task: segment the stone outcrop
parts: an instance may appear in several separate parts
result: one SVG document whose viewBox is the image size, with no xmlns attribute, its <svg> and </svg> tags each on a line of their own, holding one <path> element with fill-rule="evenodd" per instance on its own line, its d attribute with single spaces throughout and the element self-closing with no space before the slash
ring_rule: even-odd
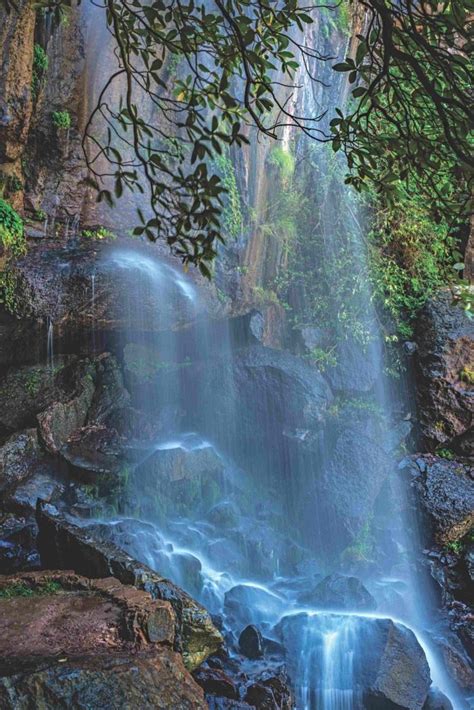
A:
<svg viewBox="0 0 474 710">
<path fill-rule="evenodd" d="M 425 455 L 412 458 L 404 462 L 404 471 L 411 475 L 411 485 L 416 491 L 416 500 L 429 524 L 435 542 L 440 545 L 444 545 L 458 541 L 468 534 L 474 525 L 474 470 L 471 466 L 432 455 Z"/>
<path fill-rule="evenodd" d="M 417 322 L 416 337 L 418 346 L 417 357 L 417 367 L 418 371 L 417 388 L 420 424 L 425 441 L 430 449 L 441 447 L 450 448 L 460 455 L 469 457 L 474 455 L 474 437 L 473 424 L 474 402 L 474 321 L 469 319 L 461 307 L 452 304 L 451 292 L 445 291 L 429 301 L 421 312 Z"/>
<path fill-rule="evenodd" d="M 149 593 L 122 584 L 115 578 L 92 580 L 73 573 L 48 571 L 7 577 L 0 580 L 0 706 L 6 710 L 15 710 L 41 706 L 47 710 L 59 707 L 140 707 L 145 697 L 150 707 L 166 709 L 173 707 L 196 710 L 206 707 L 202 691 L 185 669 L 180 656 L 172 650 L 175 630 L 174 613 L 170 602 L 153 599 Z"/>
<path fill-rule="evenodd" d="M 37 519 L 39 530 L 38 544 L 42 563 L 47 568 L 68 569 L 73 568 L 76 572 L 93 577 L 103 577 L 114 576 L 123 583 L 145 589 L 151 593 L 154 598 L 170 601 L 176 615 L 176 635 L 175 646 L 182 654 L 187 667 L 192 670 L 199 665 L 221 645 L 222 637 L 213 624 L 207 611 L 182 590 L 171 582 L 161 577 L 145 565 L 139 563 L 113 544 L 97 540 L 87 528 L 80 528 L 68 522 L 52 507 L 43 506 L 39 502 L 37 512 Z"/>
</svg>

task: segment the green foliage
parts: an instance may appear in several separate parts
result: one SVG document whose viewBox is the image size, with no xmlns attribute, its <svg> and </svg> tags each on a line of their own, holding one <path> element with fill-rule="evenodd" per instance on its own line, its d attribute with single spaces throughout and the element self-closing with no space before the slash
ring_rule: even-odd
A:
<svg viewBox="0 0 474 710">
<path fill-rule="evenodd" d="M 0 589 L 0 599 L 11 599 L 17 597 L 47 596 L 58 593 L 62 590 L 61 584 L 52 580 L 50 580 L 38 586 L 30 586 L 23 582 L 13 583 Z"/>
<path fill-rule="evenodd" d="M 291 214 L 294 225 L 293 238 L 287 242 L 287 262 L 277 279 L 276 288 L 279 298 L 289 306 L 289 320 L 296 329 L 316 325 L 326 333 L 325 340 L 320 346 L 325 350 L 332 349 L 338 342 L 350 338 L 365 346 L 371 338 L 372 327 L 367 310 L 367 302 L 370 298 L 368 287 L 369 278 L 365 254 L 354 249 L 354 242 L 361 242 L 361 235 L 356 233 L 359 228 L 353 217 L 357 207 L 354 199 L 340 183 L 344 168 L 329 147 L 312 144 L 307 146 L 301 160 L 304 170 L 282 191 L 283 199 L 280 203 L 280 209 L 287 209 L 289 196 L 293 195 L 291 202 Z M 305 198 L 309 194 L 315 195 L 311 201 Z M 313 185 L 319 186 L 316 193 Z"/>
<path fill-rule="evenodd" d="M 43 222 L 46 220 L 47 216 L 46 212 L 44 210 L 40 209 L 36 209 L 34 212 L 34 216 L 33 216 L 35 221 Z"/>
<path fill-rule="evenodd" d="M 436 454 L 442 458 L 443 458 L 447 460 L 453 460 L 455 459 L 455 455 L 453 451 L 449 448 L 441 447 L 436 450 Z"/>
<path fill-rule="evenodd" d="M 214 161 L 226 192 L 223 198 L 223 206 L 221 216 L 221 224 L 225 235 L 235 239 L 241 236 L 243 228 L 243 220 L 240 196 L 237 184 L 234 165 L 230 157 L 226 152 L 221 155 L 216 157 Z"/>
<path fill-rule="evenodd" d="M 269 164 L 277 168 L 282 182 L 287 183 L 290 181 L 293 176 L 295 169 L 295 160 L 293 154 L 288 150 L 279 146 L 274 146 L 270 152 L 268 159 Z"/>
<path fill-rule="evenodd" d="M 52 112 L 51 117 L 54 126 L 59 130 L 68 130 L 71 126 L 71 116 L 67 110 L 63 110 L 57 111 Z"/>
<path fill-rule="evenodd" d="M 0 173 L 0 195 L 4 195 L 5 192 L 11 195 L 23 190 L 24 187 L 22 181 L 17 176 L 13 175 L 8 175 L 4 173 Z"/>
<path fill-rule="evenodd" d="M 413 195 L 417 195 L 437 220 L 443 216 L 450 225 L 469 214 L 472 193 L 470 183 L 474 166 L 471 90 L 474 68 L 472 48 L 473 14 L 464 0 L 441 2 L 430 0 L 420 4 L 401 0 L 395 5 L 373 2 L 365 3 L 366 22 L 355 57 L 350 56 L 334 66 L 334 70 L 347 73 L 349 83 L 354 85 L 352 106 L 344 113 L 339 110 L 331 123 L 334 151 L 343 149 L 347 156 L 349 171 L 347 182 L 360 190 L 372 185 L 383 195 L 383 202 L 389 206 L 398 199 L 398 182 L 404 182 Z"/>
<path fill-rule="evenodd" d="M 462 541 L 456 540 L 458 541 L 453 541 L 446 544 L 446 549 L 450 552 L 454 553 L 456 555 L 460 555 L 463 551 L 463 546 L 464 548 Z"/>
<path fill-rule="evenodd" d="M 333 367 L 337 365 L 336 345 L 328 348 L 324 348 L 316 347 L 311 350 L 309 356 L 310 361 L 317 365 L 320 370 L 323 371 L 327 369 L 327 367 Z"/>
<path fill-rule="evenodd" d="M 24 233 L 23 221 L 16 211 L 4 200 L 0 198 L 0 240 L 5 251 L 10 255 L 17 256 L 24 254 L 26 250 L 26 243 Z"/>
<path fill-rule="evenodd" d="M 471 368 L 466 365 L 462 369 L 460 373 L 460 379 L 465 383 L 470 385 L 474 385 L 474 369 Z"/>
<path fill-rule="evenodd" d="M 90 229 L 82 230 L 81 235 L 83 238 L 88 239 L 101 241 L 107 239 L 112 240 L 116 239 L 116 235 L 106 228 L 102 226 L 100 226 L 94 229 Z"/>
<path fill-rule="evenodd" d="M 398 184 L 396 196 L 389 207 L 381 207 L 376 196 L 373 231 L 369 234 L 371 263 L 371 278 L 376 299 L 388 312 L 393 319 L 401 339 L 409 339 L 413 335 L 412 324 L 419 310 L 433 293 L 454 278 L 453 264 L 458 256 L 456 249 L 456 242 L 445 221 L 435 222 L 430 214 L 423 199 L 407 192 L 402 184 Z"/>
<path fill-rule="evenodd" d="M 48 68 L 49 61 L 46 53 L 42 46 L 36 43 L 34 46 L 33 63 L 31 88 L 32 90 L 33 99 L 37 98 L 42 87 L 44 76 Z"/>
</svg>

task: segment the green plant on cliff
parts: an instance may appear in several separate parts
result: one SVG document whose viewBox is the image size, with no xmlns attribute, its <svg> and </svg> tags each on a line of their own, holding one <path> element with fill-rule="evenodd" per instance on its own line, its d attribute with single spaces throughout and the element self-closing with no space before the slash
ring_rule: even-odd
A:
<svg viewBox="0 0 474 710">
<path fill-rule="evenodd" d="M 390 314 L 401 338 L 407 339 L 413 336 L 412 324 L 419 310 L 433 293 L 453 279 L 453 266 L 458 257 L 456 240 L 444 219 L 437 222 L 433 219 L 422 198 L 408 192 L 400 182 L 397 187 L 397 193 L 389 206 L 382 206 L 379 198 L 374 197 L 375 204 L 373 229 L 369 236 L 371 264 L 371 278 L 376 299 Z"/>
<path fill-rule="evenodd" d="M 293 177 L 295 170 L 295 158 L 289 149 L 277 145 L 272 148 L 268 157 L 268 163 L 277 168 L 280 177 L 283 183 L 287 183 Z"/>
<path fill-rule="evenodd" d="M 117 236 L 104 226 L 100 226 L 94 229 L 88 229 L 82 230 L 81 235 L 83 238 L 88 239 L 101 241 L 107 239 L 114 240 Z"/>
<path fill-rule="evenodd" d="M 24 254 L 26 250 L 26 245 L 23 222 L 21 218 L 15 210 L 4 200 L 0 198 L 0 240 L 3 248 L 8 255 L 17 256 Z"/>
<path fill-rule="evenodd" d="M 221 222 L 225 235 L 235 239 L 239 237 L 242 233 L 243 225 L 243 219 L 241 202 L 236 177 L 234 165 L 232 160 L 229 154 L 226 152 L 221 155 L 216 157 L 215 164 L 223 185 L 225 187 L 226 193 L 223 198 L 223 206 L 221 216 Z"/>
<path fill-rule="evenodd" d="M 45 74 L 48 68 L 49 62 L 47 54 L 41 45 L 35 43 L 34 48 L 31 88 L 34 101 L 38 96 L 42 87 Z"/>
<path fill-rule="evenodd" d="M 52 112 L 51 117 L 53 125 L 59 130 L 68 130 L 71 126 L 71 116 L 67 110 L 56 111 Z"/>
</svg>

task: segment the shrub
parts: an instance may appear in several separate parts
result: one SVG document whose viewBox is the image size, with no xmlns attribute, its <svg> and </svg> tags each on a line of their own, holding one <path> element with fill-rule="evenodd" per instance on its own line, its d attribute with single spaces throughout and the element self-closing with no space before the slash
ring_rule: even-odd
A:
<svg viewBox="0 0 474 710">
<path fill-rule="evenodd" d="M 45 50 L 39 44 L 35 44 L 34 47 L 32 81 L 31 87 L 34 100 L 36 99 L 41 89 L 43 77 L 47 70 L 49 61 Z"/>
<path fill-rule="evenodd" d="M 23 254 L 26 249 L 26 244 L 24 234 L 23 221 L 16 211 L 4 200 L 0 198 L 0 240 L 5 250 L 15 256 Z"/>
<path fill-rule="evenodd" d="M 295 169 L 295 159 L 291 152 L 281 147 L 277 146 L 271 150 L 268 160 L 269 164 L 276 167 L 283 182 L 289 181 L 293 176 Z"/>
<path fill-rule="evenodd" d="M 98 240 L 110 239 L 114 239 L 117 237 L 111 231 L 104 227 L 102 226 L 95 229 L 87 229 L 82 231 L 81 234 L 82 237 L 87 239 Z"/>
<path fill-rule="evenodd" d="M 71 126 L 71 118 L 69 113 L 66 109 L 62 111 L 56 111 L 51 114 L 53 123 L 55 127 L 59 130 L 68 130 Z"/>
</svg>

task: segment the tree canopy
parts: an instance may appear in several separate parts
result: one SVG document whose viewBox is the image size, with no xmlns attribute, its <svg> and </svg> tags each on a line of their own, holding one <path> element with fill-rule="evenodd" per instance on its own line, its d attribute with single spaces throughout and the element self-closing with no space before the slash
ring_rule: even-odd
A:
<svg viewBox="0 0 474 710">
<path fill-rule="evenodd" d="M 335 61 L 311 45 L 309 28 L 322 10 L 336 10 L 337 4 L 307 4 L 293 0 L 153 0 L 83 0 L 103 8 L 116 45 L 117 68 L 105 85 L 84 136 L 85 154 L 98 199 L 111 202 L 127 189 L 147 193 L 153 216 L 139 213 L 141 223 L 135 231 L 152 239 L 165 238 L 173 251 L 186 263 L 195 263 L 206 276 L 221 235 L 220 222 L 221 202 L 225 188 L 209 161 L 229 146 L 248 142 L 248 125 L 275 139 L 283 126 L 292 126 L 318 141 L 331 142 L 334 150 L 346 152 L 349 173 L 346 181 L 358 189 L 374 184 L 387 201 L 398 185 L 425 196 L 436 213 L 454 222 L 468 212 L 472 175 L 472 75 L 473 0 L 351 0 L 352 7 L 365 15 L 356 53 L 333 67 L 346 73 L 353 88 L 348 107 L 338 107 L 329 131 L 322 130 L 321 116 L 299 116 L 291 99 L 303 70 L 318 82 L 317 63 Z M 40 0 L 39 5 L 58 14 L 77 0 Z M 124 87 L 119 105 L 110 105 L 106 93 L 113 81 Z M 99 113 L 107 125 L 104 135 L 93 134 L 94 119 Z M 108 165 L 106 174 L 115 187 L 104 186 L 103 158 Z M 15 0 L 3 0 L 13 7 Z"/>
</svg>

